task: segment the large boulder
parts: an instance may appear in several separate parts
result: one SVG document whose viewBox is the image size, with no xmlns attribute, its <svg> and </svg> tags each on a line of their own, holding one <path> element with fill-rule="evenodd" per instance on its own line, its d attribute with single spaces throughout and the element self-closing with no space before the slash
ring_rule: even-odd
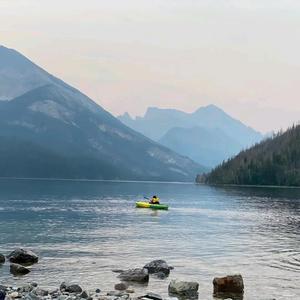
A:
<svg viewBox="0 0 300 300">
<path fill-rule="evenodd" d="M 242 276 L 238 274 L 239 275 L 230 275 L 225 277 L 217 278 L 217 277 L 213 279 L 214 294 L 216 295 L 221 294 L 229 294 L 227 295 L 234 294 L 243 294 L 244 292 L 244 285 Z"/>
<path fill-rule="evenodd" d="M 4 264 L 5 262 L 5 256 L 1 254 L 0 255 L 0 264 Z"/>
<path fill-rule="evenodd" d="M 17 276 L 24 275 L 28 274 L 30 271 L 29 269 L 21 265 L 13 263 L 11 263 L 10 267 L 10 271 L 13 275 Z"/>
<path fill-rule="evenodd" d="M 21 248 L 17 248 L 19 249 L 16 249 L 7 256 L 10 262 L 23 265 L 30 265 L 38 262 L 38 256 L 33 252 L 29 250 L 25 250 Z"/>
<path fill-rule="evenodd" d="M 170 294 L 182 296 L 186 297 L 190 297 L 192 298 L 197 296 L 198 295 L 198 291 L 199 285 L 197 282 L 192 282 L 182 281 L 172 280 L 169 285 L 168 290 Z"/>
<path fill-rule="evenodd" d="M 82 289 L 79 285 L 75 284 L 70 284 L 63 282 L 60 286 L 60 290 L 64 292 L 79 294 L 82 293 L 83 290 Z"/>
<path fill-rule="evenodd" d="M 149 274 L 160 273 L 164 273 L 167 277 L 169 274 L 171 269 L 166 262 L 167 261 L 161 260 L 154 260 L 144 266 L 145 269 L 147 269 Z"/>
<path fill-rule="evenodd" d="M 149 275 L 147 269 L 135 268 L 137 269 L 132 269 L 124 271 L 118 275 L 118 279 L 119 278 L 123 281 L 131 281 L 135 282 L 144 283 L 149 281 Z"/>
</svg>

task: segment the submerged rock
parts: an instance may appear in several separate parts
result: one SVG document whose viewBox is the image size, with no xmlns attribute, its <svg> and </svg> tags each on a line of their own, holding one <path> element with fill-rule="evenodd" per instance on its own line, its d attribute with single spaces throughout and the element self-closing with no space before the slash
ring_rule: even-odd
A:
<svg viewBox="0 0 300 300">
<path fill-rule="evenodd" d="M 2 254 L 0 254 L 0 264 L 4 264 L 5 262 L 5 256 Z"/>
<path fill-rule="evenodd" d="M 113 269 L 112 272 L 117 273 L 121 273 L 125 271 L 121 269 L 120 269 Z"/>
<path fill-rule="evenodd" d="M 64 282 L 60 285 L 60 290 L 63 291 L 70 293 L 73 293 L 78 294 L 82 293 L 82 289 L 79 285 L 75 284 L 68 284 Z"/>
<path fill-rule="evenodd" d="M 17 276 L 24 275 L 28 274 L 30 271 L 29 269 L 21 265 L 13 263 L 11 263 L 10 267 L 10 271 L 13 275 Z"/>
<path fill-rule="evenodd" d="M 172 280 L 169 285 L 168 290 L 170 294 L 178 295 L 188 297 L 195 297 L 198 295 L 198 291 L 199 285 L 197 282 L 192 282 L 182 281 Z"/>
<path fill-rule="evenodd" d="M 147 269 L 149 274 L 160 273 L 164 273 L 167 277 L 169 274 L 171 269 L 166 262 L 167 261 L 161 260 L 154 260 L 144 266 L 145 269 Z"/>
<path fill-rule="evenodd" d="M 217 278 L 217 277 L 213 279 L 214 294 L 216 295 L 221 294 L 229 294 L 227 295 L 234 294 L 243 294 L 244 292 L 244 285 L 242 276 L 240 274 L 236 275 L 230 275 L 225 277 Z"/>
<path fill-rule="evenodd" d="M 34 294 L 37 296 L 45 297 L 46 296 L 49 294 L 49 291 L 41 289 L 42 288 L 37 287 L 33 289 L 32 292 Z"/>
<path fill-rule="evenodd" d="M 23 265 L 30 265 L 38 262 L 38 256 L 33 252 L 29 250 L 25 250 L 21 248 L 18 248 L 13 251 L 7 256 L 10 262 Z"/>
<path fill-rule="evenodd" d="M 115 284 L 114 288 L 116 289 L 114 290 L 122 291 L 126 290 L 128 287 L 128 285 L 124 283 L 117 283 L 119 284 Z"/>
<path fill-rule="evenodd" d="M 149 281 L 149 275 L 147 269 L 143 269 L 137 268 L 136 269 L 132 269 L 124 271 L 117 277 L 124 281 L 132 281 L 137 282 L 144 283 Z"/>
</svg>

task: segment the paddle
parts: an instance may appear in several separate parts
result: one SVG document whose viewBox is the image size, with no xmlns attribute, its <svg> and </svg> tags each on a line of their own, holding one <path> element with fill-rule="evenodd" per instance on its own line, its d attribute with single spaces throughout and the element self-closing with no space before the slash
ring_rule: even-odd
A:
<svg viewBox="0 0 300 300">
<path fill-rule="evenodd" d="M 151 200 L 149 198 L 144 196 L 144 199 Z"/>
</svg>

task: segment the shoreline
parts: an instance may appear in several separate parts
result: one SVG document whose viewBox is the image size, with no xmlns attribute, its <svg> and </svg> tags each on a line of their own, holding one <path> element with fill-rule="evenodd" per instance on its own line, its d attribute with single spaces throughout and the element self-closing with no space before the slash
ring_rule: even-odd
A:
<svg viewBox="0 0 300 300">
<path fill-rule="evenodd" d="M 124 183 L 135 183 L 158 184 L 166 184 L 189 185 L 196 185 L 212 187 L 230 187 L 253 188 L 262 188 L 285 189 L 300 189 L 300 186 L 289 186 L 267 185 L 258 185 L 236 184 L 208 184 L 200 182 L 190 181 L 185 181 L 181 182 L 177 181 L 164 181 L 142 180 L 121 180 L 123 179 L 118 180 L 108 179 L 83 179 L 77 178 L 79 179 L 73 178 L 48 178 L 44 177 L 40 178 L 36 177 L 0 177 L 0 180 L 6 180 L 27 181 L 25 180 L 32 181 L 60 181 L 65 182 L 63 181 L 70 182 L 91 182 Z"/>
</svg>

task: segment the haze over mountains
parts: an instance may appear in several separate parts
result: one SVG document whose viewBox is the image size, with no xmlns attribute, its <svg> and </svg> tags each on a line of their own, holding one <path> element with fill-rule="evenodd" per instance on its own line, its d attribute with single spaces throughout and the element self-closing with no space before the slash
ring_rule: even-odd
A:
<svg viewBox="0 0 300 300">
<path fill-rule="evenodd" d="M 4 47 L 0 47 L 0 100 L 0 133 L 1 138 L 0 165 L 0 176 L 17 177 L 49 177 L 72 178 L 113 179 L 155 180 L 174 180 L 185 181 L 192 180 L 197 172 L 202 172 L 206 170 L 190 159 L 182 156 L 130 129 L 82 93 L 59 79 L 51 75 L 14 50 Z"/>
<path fill-rule="evenodd" d="M 151 107 L 147 111 L 144 117 L 137 117 L 133 120 L 128 113 L 118 117 L 122 122 L 133 129 L 139 132 L 179 153 L 187 156 L 199 163 L 209 167 L 213 167 L 236 154 L 240 151 L 258 142 L 262 139 L 262 134 L 231 117 L 218 107 L 213 105 L 200 108 L 193 113 L 188 113 L 173 109 L 163 109 Z"/>
</svg>

